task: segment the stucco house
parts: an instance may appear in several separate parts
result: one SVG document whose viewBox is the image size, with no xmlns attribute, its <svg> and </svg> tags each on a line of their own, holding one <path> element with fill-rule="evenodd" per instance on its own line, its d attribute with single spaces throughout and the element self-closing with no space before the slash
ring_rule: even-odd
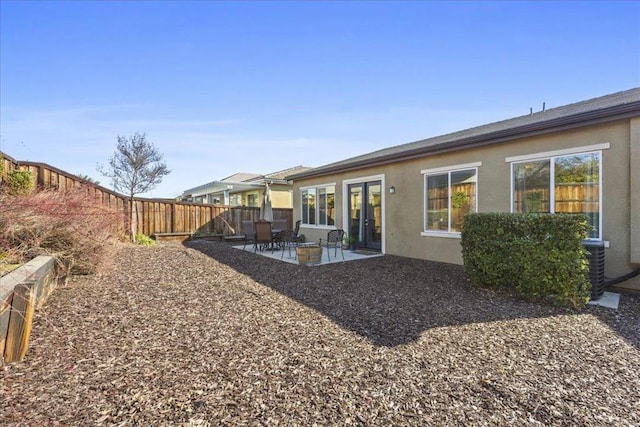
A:
<svg viewBox="0 0 640 427">
<path fill-rule="evenodd" d="M 266 183 L 270 185 L 272 205 L 275 208 L 293 208 L 292 184 L 285 179 L 287 175 L 304 172 L 310 169 L 309 167 L 297 166 L 292 168 L 263 175 L 254 173 L 239 173 L 214 181 L 185 190 L 180 198 L 184 201 L 234 206 L 260 207 Z"/>
<path fill-rule="evenodd" d="M 588 214 L 591 227 L 589 239 L 594 242 L 601 242 L 605 249 L 605 276 L 619 277 L 640 268 L 640 87 L 613 94 L 448 134 L 376 151 L 287 176 L 293 183 L 294 218 L 302 220 L 301 232 L 310 240 L 325 238 L 329 229 L 340 228 L 358 239 L 360 247 L 400 256 L 461 264 L 460 225 L 465 212 L 580 212 Z M 617 285 L 640 290 L 640 275 Z"/>
</svg>

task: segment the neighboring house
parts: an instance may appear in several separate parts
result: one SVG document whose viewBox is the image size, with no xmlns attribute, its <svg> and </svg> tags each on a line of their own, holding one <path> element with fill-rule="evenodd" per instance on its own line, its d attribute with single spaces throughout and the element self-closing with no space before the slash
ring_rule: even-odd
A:
<svg viewBox="0 0 640 427">
<path fill-rule="evenodd" d="M 640 268 L 640 87 L 625 91 L 482 126 L 377 151 L 288 176 L 294 183 L 294 218 L 303 221 L 301 230 L 310 241 L 325 238 L 329 229 L 340 228 L 358 238 L 359 246 L 389 254 L 452 263 L 462 263 L 460 240 L 461 219 L 466 212 L 581 212 L 588 215 L 591 227 L 589 239 L 605 244 L 605 276 L 618 277 Z M 618 285 L 640 290 L 640 276 Z"/>
<path fill-rule="evenodd" d="M 292 186 L 285 178 L 288 174 L 299 173 L 309 170 L 309 167 L 297 166 L 292 168 L 264 175 L 252 173 L 237 173 L 228 177 L 192 188 L 184 191 L 181 199 L 185 201 L 233 206 L 261 207 L 265 185 L 269 184 L 271 192 L 272 207 L 277 208 L 292 208 Z"/>
</svg>

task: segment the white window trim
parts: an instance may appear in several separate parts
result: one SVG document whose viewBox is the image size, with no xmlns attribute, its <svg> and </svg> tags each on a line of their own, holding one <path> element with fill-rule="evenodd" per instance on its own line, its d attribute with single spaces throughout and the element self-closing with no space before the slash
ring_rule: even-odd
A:
<svg viewBox="0 0 640 427">
<path fill-rule="evenodd" d="M 430 231 L 423 231 L 419 234 L 422 236 L 429 237 L 439 237 L 446 238 L 461 239 L 461 233 L 459 232 L 451 232 L 439 230 L 434 230 Z"/>
<path fill-rule="evenodd" d="M 318 198 L 318 189 L 327 187 L 334 186 L 334 199 L 335 199 L 337 191 L 336 193 L 335 189 L 337 186 L 335 182 L 332 183 L 327 183 L 305 186 L 299 188 L 299 194 L 302 195 L 302 191 L 312 189 L 316 189 L 316 221 L 320 220 L 318 219 L 319 211 L 317 206 Z M 329 230 L 336 229 L 336 225 L 314 224 L 308 224 L 301 222 L 300 226 L 309 229 L 324 229 Z M 302 196 L 300 199 L 300 206 L 301 218 L 302 216 Z"/>
<path fill-rule="evenodd" d="M 477 168 L 482 166 L 482 162 L 472 162 L 474 163 L 461 164 L 443 167 L 434 168 L 421 170 L 421 174 L 425 175 L 428 174 L 432 174 L 456 171 Z"/>
<path fill-rule="evenodd" d="M 478 194 L 478 168 L 482 166 L 482 162 L 469 163 L 421 170 L 423 177 L 423 230 L 420 234 L 421 236 L 455 238 L 461 238 L 461 232 L 454 231 L 432 230 L 426 230 L 427 220 L 427 205 L 426 180 L 428 175 L 442 174 L 447 173 L 450 177 L 450 173 L 466 170 L 475 169 L 476 183 L 475 212 L 478 212 L 478 203 L 479 199 Z M 448 217 L 448 226 L 451 227 L 451 211 L 449 208 Z M 450 186 L 450 181 L 447 185 Z"/>
<path fill-rule="evenodd" d="M 300 226 L 301 229 L 305 229 L 324 230 L 335 230 L 336 226 L 335 225 L 331 226 L 332 225 L 327 226 L 327 225 L 307 224 L 301 223 Z"/>
<path fill-rule="evenodd" d="M 610 148 L 610 143 L 602 143 L 593 145 L 550 151 L 530 154 L 506 157 L 505 160 L 506 163 L 517 163 L 521 162 L 546 159 L 554 157 L 560 157 L 575 154 L 588 154 L 588 152 L 594 152 Z"/>
<path fill-rule="evenodd" d="M 521 159 L 510 162 L 510 212 L 514 214 L 514 197 L 515 183 L 513 169 L 516 164 L 526 163 L 528 161 L 534 161 L 549 160 L 550 166 L 550 187 L 549 202 L 551 213 L 555 215 L 555 192 L 550 190 L 555 186 L 555 159 L 576 154 L 599 154 L 599 213 L 598 217 L 599 221 L 598 228 L 599 233 L 598 237 L 585 239 L 592 241 L 601 241 L 603 238 L 603 232 L 602 228 L 603 220 L 603 162 L 602 149 L 610 149 L 610 143 L 602 143 L 581 148 L 592 148 L 591 150 L 585 151 L 575 151 L 575 149 L 559 150 L 529 155 L 508 157 L 507 159 Z M 549 153 L 555 153 L 549 157 L 544 157 L 541 155 Z M 593 147 L 601 147 L 598 149 L 593 149 Z"/>
</svg>

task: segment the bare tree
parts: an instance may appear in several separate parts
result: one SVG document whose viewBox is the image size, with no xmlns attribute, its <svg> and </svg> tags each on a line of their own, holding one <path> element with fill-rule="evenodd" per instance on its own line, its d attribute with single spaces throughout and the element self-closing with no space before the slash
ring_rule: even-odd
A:
<svg viewBox="0 0 640 427">
<path fill-rule="evenodd" d="M 115 191 L 121 191 L 129 196 L 130 211 L 131 215 L 130 221 L 131 225 L 130 229 L 132 242 L 137 234 L 137 213 L 134 201 L 135 195 L 147 192 L 153 189 L 162 182 L 163 177 L 171 172 L 163 161 L 163 156 L 157 149 L 152 142 L 147 141 L 145 133 L 136 133 L 130 137 L 118 136 L 116 151 L 109 161 L 108 167 L 98 165 L 98 171 L 104 176 L 110 178 Z"/>
</svg>

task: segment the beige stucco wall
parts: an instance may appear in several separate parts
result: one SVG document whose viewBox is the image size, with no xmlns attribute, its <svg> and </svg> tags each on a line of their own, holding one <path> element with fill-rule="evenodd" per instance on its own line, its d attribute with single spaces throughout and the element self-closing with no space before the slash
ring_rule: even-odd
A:
<svg viewBox="0 0 640 427">
<path fill-rule="evenodd" d="M 630 166 L 629 170 L 630 176 L 630 222 L 631 226 L 630 237 L 630 254 L 631 262 L 640 264 L 640 118 L 631 119 L 630 134 Z"/>
<path fill-rule="evenodd" d="M 284 188 L 272 188 L 271 194 L 272 206 L 275 208 L 292 208 L 292 191 L 290 187 Z"/>
<path fill-rule="evenodd" d="M 343 180 L 380 175 L 384 184 L 383 201 L 385 223 L 383 227 L 383 251 L 387 254 L 461 264 L 462 260 L 459 237 L 436 237 L 423 235 L 424 189 L 422 170 L 478 162 L 478 211 L 483 212 L 510 212 L 510 164 L 504 160 L 508 157 L 517 156 L 609 143 L 611 148 L 603 150 L 602 163 L 603 176 L 602 221 L 603 238 L 609 245 L 605 255 L 606 277 L 614 277 L 627 273 L 640 266 L 640 231 L 637 226 L 640 215 L 639 177 L 640 171 L 640 119 L 635 119 L 632 126 L 629 119 L 546 135 L 521 139 L 517 141 L 437 155 L 366 169 L 294 182 L 294 219 L 300 219 L 300 187 L 336 183 L 337 228 L 345 228 L 342 220 L 343 212 Z M 310 241 L 326 236 L 326 228 L 302 227 L 302 232 Z M 640 289 L 640 277 L 619 285 Z M 391 195 L 388 189 L 392 185 L 397 191 Z M 634 180 L 633 194 L 630 180 Z"/>
<path fill-rule="evenodd" d="M 286 185 L 280 185 L 274 184 L 271 188 L 271 195 L 272 207 L 277 208 L 292 208 L 292 191 L 290 186 Z M 250 190 L 241 193 L 243 204 L 248 204 L 248 195 L 254 195 L 257 203 L 254 207 L 260 207 L 262 202 L 263 194 L 263 190 Z"/>
</svg>

